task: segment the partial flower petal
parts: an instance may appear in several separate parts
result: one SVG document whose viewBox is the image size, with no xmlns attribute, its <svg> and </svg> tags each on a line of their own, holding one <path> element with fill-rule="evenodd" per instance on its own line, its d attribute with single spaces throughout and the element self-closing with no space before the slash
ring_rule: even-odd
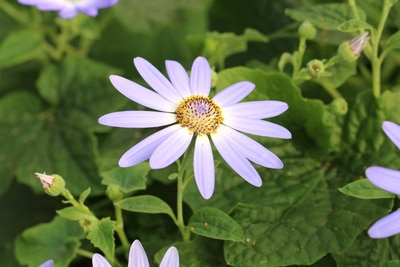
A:
<svg viewBox="0 0 400 267">
<path fill-rule="evenodd" d="M 139 240 L 135 240 L 132 244 L 130 248 L 129 255 L 128 263 L 128 267 L 149 267 L 149 262 L 146 253 L 141 244 Z"/>
<path fill-rule="evenodd" d="M 150 157 L 150 166 L 154 169 L 158 169 L 163 168 L 168 166 L 178 159 L 187 149 L 190 144 L 193 134 L 186 128 L 182 127 L 172 135 L 167 138 L 158 146 L 154 152 Z"/>
<path fill-rule="evenodd" d="M 400 210 L 398 210 L 386 216 L 376 222 L 370 227 L 368 231 L 368 235 L 372 238 L 376 238 L 377 239 L 390 237 L 395 235 L 400 234 Z"/>
<path fill-rule="evenodd" d="M 278 138 L 289 139 L 292 137 L 290 132 L 285 128 L 277 124 L 267 121 L 255 119 L 251 119 L 239 117 L 231 117 L 225 115 L 223 123 L 228 126 L 237 130 L 247 133 L 256 135 L 263 136 Z"/>
<path fill-rule="evenodd" d="M 190 78 L 190 85 L 191 91 L 193 95 L 199 95 L 208 96 L 210 92 L 211 86 L 211 69 L 209 64 L 207 60 L 203 57 L 197 57 L 194 62 L 191 69 Z"/>
<path fill-rule="evenodd" d="M 273 153 L 254 140 L 247 136 L 230 128 L 220 124 L 220 128 L 218 129 L 218 133 L 228 139 L 232 144 L 231 146 L 236 148 L 236 150 L 240 152 L 248 159 L 255 163 L 268 168 L 281 169 L 283 165 L 282 161 Z"/>
<path fill-rule="evenodd" d="M 400 171 L 378 166 L 373 166 L 366 169 L 366 177 L 376 186 L 382 189 L 397 195 L 400 195 Z"/>
<path fill-rule="evenodd" d="M 288 105 L 285 102 L 269 100 L 264 101 L 260 101 L 244 102 L 239 103 L 229 106 L 223 108 L 222 110 L 223 114 L 228 114 L 232 117 L 242 117 L 254 119 L 262 119 L 274 117 L 284 112 L 288 109 Z"/>
<path fill-rule="evenodd" d="M 170 247 L 165 254 L 160 264 L 160 267 L 179 267 L 179 255 L 178 250 L 174 247 Z"/>
<path fill-rule="evenodd" d="M 191 92 L 189 82 L 189 77 L 186 71 L 183 67 L 182 65 L 175 61 L 167 60 L 166 63 L 166 69 L 169 77 L 174 87 L 178 90 L 181 97 L 185 98 L 191 95 Z"/>
<path fill-rule="evenodd" d="M 258 187 L 262 185 L 262 181 L 259 175 L 255 169 L 245 157 L 241 153 L 234 149 L 230 146 L 228 141 L 226 140 L 224 135 L 216 134 L 212 134 L 211 137 L 215 146 L 220 154 L 223 158 L 234 171 L 238 173 L 241 177 L 251 184 Z"/>
<path fill-rule="evenodd" d="M 218 93 L 213 97 L 213 100 L 222 108 L 235 104 L 240 101 L 248 95 L 255 87 L 256 86 L 252 83 L 247 81 L 242 81 L 231 85 Z"/>
<path fill-rule="evenodd" d="M 215 181 L 215 173 L 213 156 L 211 146 L 207 135 L 201 135 L 201 136 L 197 136 L 195 144 L 193 163 L 195 180 L 198 188 L 203 198 L 208 199 L 211 197 L 214 191 Z"/>
<path fill-rule="evenodd" d="M 174 87 L 166 77 L 150 63 L 146 60 L 137 56 L 134 60 L 134 64 L 136 68 L 144 80 L 156 91 L 162 96 L 166 99 L 173 103 L 178 104 L 181 102 L 182 98 Z"/>
<path fill-rule="evenodd" d="M 112 267 L 109 263 L 102 255 L 95 253 L 92 257 L 92 263 L 93 267 Z"/>
<path fill-rule="evenodd" d="M 382 127 L 385 133 L 396 146 L 400 149 L 400 125 L 397 124 L 389 121 L 384 121 Z"/>
<path fill-rule="evenodd" d="M 171 135 L 177 132 L 182 126 L 176 124 L 168 127 L 157 132 L 144 139 L 123 154 L 119 161 L 119 167 L 129 167 L 137 164 L 149 159 L 150 157 L 158 146 Z"/>
<path fill-rule="evenodd" d="M 49 260 L 45 262 L 38 266 L 39 267 L 52 267 L 54 263 L 53 260 Z"/>
<path fill-rule="evenodd" d="M 78 10 L 73 6 L 67 6 L 65 7 L 59 11 L 59 16 L 64 19 L 69 19 L 74 17 L 78 14 Z"/>
<path fill-rule="evenodd" d="M 172 113 L 168 113 L 152 111 L 122 111 L 106 114 L 99 118 L 98 123 L 109 126 L 125 128 L 147 128 L 163 126 L 171 124 L 176 122 L 176 115 Z"/>
<path fill-rule="evenodd" d="M 114 87 L 121 93 L 128 98 L 137 103 L 150 108 L 161 111 L 170 112 L 174 112 L 178 106 L 175 104 L 170 102 L 158 94 L 142 86 L 123 77 L 116 75 L 111 75 L 110 80 Z"/>
</svg>

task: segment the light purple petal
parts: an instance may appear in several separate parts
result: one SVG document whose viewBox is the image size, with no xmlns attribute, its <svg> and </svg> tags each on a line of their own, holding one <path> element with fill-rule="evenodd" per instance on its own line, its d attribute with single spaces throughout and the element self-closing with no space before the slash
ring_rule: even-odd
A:
<svg viewBox="0 0 400 267">
<path fill-rule="evenodd" d="M 109 126 L 127 128 L 147 128 L 163 126 L 176 122 L 176 115 L 172 113 L 168 113 L 152 111 L 122 111 L 106 114 L 99 118 L 98 123 Z"/>
<path fill-rule="evenodd" d="M 172 135 L 167 138 L 158 146 L 154 152 L 150 157 L 150 164 L 151 168 L 156 169 L 160 169 L 168 166 L 177 160 L 187 149 L 190 144 L 193 135 L 186 127 L 180 129 Z"/>
<path fill-rule="evenodd" d="M 75 6 L 65 6 L 64 8 L 59 11 L 59 16 L 64 19 L 69 19 L 75 17 L 78 13 L 78 11 Z"/>
<path fill-rule="evenodd" d="M 210 92 L 211 86 L 211 69 L 209 64 L 207 60 L 203 57 L 197 57 L 193 63 L 191 70 L 190 77 L 190 85 L 191 91 L 193 95 L 199 95 L 208 96 Z"/>
<path fill-rule="evenodd" d="M 161 130 L 149 136 L 138 143 L 130 149 L 123 154 L 119 161 L 119 166 L 124 167 L 129 167 L 137 164 L 149 159 L 157 147 L 166 139 L 171 135 L 177 132 L 181 127 L 180 125 L 176 124 Z"/>
<path fill-rule="evenodd" d="M 78 11 L 83 13 L 89 16 L 94 17 L 98 15 L 98 9 L 91 6 L 87 7 L 81 7 L 77 6 L 77 9 Z"/>
<path fill-rule="evenodd" d="M 179 93 L 165 76 L 151 64 L 146 60 L 137 56 L 134 60 L 134 64 L 136 68 L 144 80 L 157 92 L 166 99 L 173 103 L 179 104 L 183 100 Z"/>
<path fill-rule="evenodd" d="M 157 110 L 169 112 L 173 112 L 177 109 L 177 105 L 168 101 L 164 98 L 158 94 L 142 86 L 123 77 L 116 75 L 111 75 L 110 80 L 113 85 L 118 91 L 131 100 L 146 107 L 148 107 Z"/>
<path fill-rule="evenodd" d="M 248 95 L 255 87 L 256 86 L 252 83 L 247 81 L 242 81 L 231 85 L 218 93 L 213 97 L 213 99 L 221 108 L 229 106 L 235 104 L 240 101 Z"/>
<path fill-rule="evenodd" d="M 67 3 L 58 1 L 50 0 L 18 0 L 19 3 L 26 5 L 36 6 L 39 10 L 46 11 L 51 11 L 60 10 L 64 7 L 70 4 Z"/>
<path fill-rule="evenodd" d="M 371 238 L 377 238 L 375 239 L 391 237 L 395 235 L 400 234 L 400 210 L 398 210 L 386 216 L 376 222 L 369 228 L 368 233 Z"/>
<path fill-rule="evenodd" d="M 174 247 L 170 247 L 165 254 L 160 264 L 160 267 L 179 267 L 179 255 L 178 250 Z"/>
<path fill-rule="evenodd" d="M 112 6 L 118 3 L 118 0 L 95 0 L 98 8 L 100 9 L 105 8 L 111 7 Z"/>
<path fill-rule="evenodd" d="M 385 133 L 396 146 L 400 149 L 400 125 L 397 124 L 389 121 L 384 121 L 382 127 Z"/>
<path fill-rule="evenodd" d="M 191 95 L 191 92 L 189 82 L 189 77 L 186 71 L 181 64 L 175 61 L 167 60 L 165 64 L 166 64 L 166 69 L 171 82 L 175 88 L 179 91 L 180 97 L 185 98 Z"/>
<path fill-rule="evenodd" d="M 215 173 L 213 156 L 211 146 L 207 135 L 200 135 L 202 136 L 197 136 L 195 144 L 193 163 L 194 167 L 194 174 L 196 183 L 199 190 L 203 198 L 208 199 L 211 197 L 214 191 L 215 181 Z"/>
<path fill-rule="evenodd" d="M 373 166 L 366 169 L 366 177 L 376 186 L 382 189 L 392 193 L 395 194 L 400 195 L 400 171 L 378 166 Z"/>
<path fill-rule="evenodd" d="M 92 263 L 93 267 L 112 267 L 109 263 L 102 255 L 95 253 L 92 257 Z"/>
<path fill-rule="evenodd" d="M 39 267 L 52 267 L 54 263 L 53 260 L 47 260 L 47 261 L 38 266 Z"/>
<path fill-rule="evenodd" d="M 251 134 L 262 136 L 272 137 L 276 138 L 291 139 L 291 133 L 285 128 L 277 124 L 270 122 L 262 120 L 237 117 L 232 117 L 224 115 L 224 119 L 223 124 L 240 131 Z"/>
<path fill-rule="evenodd" d="M 284 112 L 288 109 L 288 105 L 284 102 L 271 100 L 267 100 L 265 101 L 259 101 L 245 102 L 239 103 L 229 106 L 223 108 L 222 111 L 223 114 L 227 114 L 232 117 L 242 117 L 256 119 L 262 119 L 274 117 Z"/>
<path fill-rule="evenodd" d="M 255 169 L 245 157 L 239 152 L 231 147 L 229 143 L 225 138 L 224 135 L 216 134 L 211 134 L 211 137 L 215 146 L 222 157 L 226 161 L 230 167 L 249 183 L 253 185 L 258 187 L 262 185 L 262 181 L 259 175 Z"/>
<path fill-rule="evenodd" d="M 149 267 L 149 262 L 146 253 L 143 248 L 139 240 L 135 240 L 132 244 L 130 248 L 129 255 L 128 263 L 128 267 Z"/>
<path fill-rule="evenodd" d="M 255 163 L 268 168 L 281 169 L 283 165 L 282 161 L 273 153 L 254 140 L 247 136 L 230 128 L 220 124 L 220 128 L 218 129 L 218 133 L 228 139 L 232 144 L 231 146 L 235 148 L 239 151 L 248 159 Z"/>
</svg>

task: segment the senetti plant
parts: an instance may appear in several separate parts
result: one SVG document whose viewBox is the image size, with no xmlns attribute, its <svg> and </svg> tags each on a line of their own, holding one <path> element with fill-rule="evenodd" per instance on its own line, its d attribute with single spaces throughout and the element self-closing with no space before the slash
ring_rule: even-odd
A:
<svg viewBox="0 0 400 267">
<path fill-rule="evenodd" d="M 282 266 L 400 266 L 400 152 L 400 64 L 400 4 L 395 0 L 290 1 L 166 0 L 139 1 L 97 0 L 2 0 L 0 4 L 0 168 L 2 183 L 0 189 L 2 225 L 0 229 L 0 266 L 57 267 L 103 267 Z"/>
</svg>

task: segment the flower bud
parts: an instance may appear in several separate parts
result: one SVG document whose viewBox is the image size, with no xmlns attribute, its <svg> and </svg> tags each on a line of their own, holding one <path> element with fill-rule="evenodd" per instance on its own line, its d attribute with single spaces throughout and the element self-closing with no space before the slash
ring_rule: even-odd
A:
<svg viewBox="0 0 400 267">
<path fill-rule="evenodd" d="M 339 115 L 343 115 L 347 114 L 348 108 L 348 104 L 346 100 L 342 98 L 335 98 L 329 105 L 329 110 L 333 112 L 335 114 Z"/>
<path fill-rule="evenodd" d="M 315 59 L 310 61 L 307 64 L 307 70 L 310 76 L 314 78 L 319 77 L 323 74 L 324 74 L 325 70 L 324 62 L 320 60 Z"/>
<path fill-rule="evenodd" d="M 61 193 L 65 191 L 65 182 L 63 178 L 59 175 L 55 174 L 51 175 L 46 175 L 44 172 L 43 174 L 39 173 L 35 173 L 36 177 L 40 180 L 45 191 L 45 192 L 51 196 L 57 196 L 61 194 Z"/>
<path fill-rule="evenodd" d="M 106 190 L 106 194 L 109 199 L 114 202 L 122 199 L 124 195 L 123 191 L 121 190 L 119 186 L 112 185 L 108 185 Z"/>
<path fill-rule="evenodd" d="M 346 41 L 341 44 L 338 49 L 338 54 L 340 58 L 348 62 L 353 62 L 358 59 L 362 51 L 365 47 L 369 39 L 369 34 L 368 32 L 364 32 L 356 37 L 350 40 L 351 41 Z"/>
<path fill-rule="evenodd" d="M 299 36 L 310 40 L 312 39 L 316 36 L 316 32 L 317 32 L 315 27 L 314 26 L 314 25 L 307 21 L 304 21 L 300 26 L 298 30 Z"/>
</svg>

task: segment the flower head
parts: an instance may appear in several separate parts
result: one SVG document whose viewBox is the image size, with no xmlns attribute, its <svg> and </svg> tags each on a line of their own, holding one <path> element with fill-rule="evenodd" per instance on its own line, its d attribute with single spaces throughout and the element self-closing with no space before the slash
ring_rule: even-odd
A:
<svg viewBox="0 0 400 267">
<path fill-rule="evenodd" d="M 59 11 L 59 16 L 64 19 L 69 19 L 76 16 L 80 12 L 93 17 L 98 15 L 98 9 L 107 8 L 112 6 L 116 4 L 119 0 L 17 0 L 21 4 L 35 6 L 40 10 L 45 11 Z"/>
<path fill-rule="evenodd" d="M 369 40 L 369 32 L 365 32 L 348 41 L 343 42 L 339 47 L 338 49 L 338 53 L 340 57 L 344 60 L 348 62 L 353 62 L 357 60 L 361 53 L 363 51 Z"/>
<path fill-rule="evenodd" d="M 149 262 L 146 254 L 139 240 L 135 240 L 130 247 L 128 263 L 128 267 L 149 267 Z M 170 247 L 165 254 L 160 264 L 160 267 L 179 267 L 179 255 L 177 249 L 174 247 Z M 105 258 L 99 254 L 93 254 L 92 261 L 93 267 L 112 267 Z"/>
<path fill-rule="evenodd" d="M 63 178 L 59 175 L 55 174 L 51 175 L 48 175 L 44 173 L 35 173 L 36 177 L 39 179 L 42 184 L 43 188 L 47 194 L 48 193 L 51 196 L 57 196 L 62 193 L 65 189 L 65 182 Z"/>
<path fill-rule="evenodd" d="M 400 195 L 400 171 L 378 166 L 373 166 L 366 169 L 366 176 L 372 184 L 384 190 L 397 195 Z M 400 210 L 398 210 L 384 217 L 376 222 L 369 228 L 368 233 L 371 238 L 384 238 L 392 236 L 400 233 L 400 226 L 399 222 L 400 218 Z M 382 126 L 385 133 L 396 146 L 400 149 L 400 126 L 392 122 L 385 121 Z"/>
<path fill-rule="evenodd" d="M 211 87 L 211 71 L 208 61 L 202 57 L 198 57 L 192 65 L 190 78 L 182 66 L 176 61 L 165 61 L 169 80 L 165 77 L 153 66 L 143 58 L 134 58 L 134 64 L 143 79 L 153 88 L 155 92 L 120 76 L 112 75 L 110 79 L 115 88 L 131 100 L 157 111 L 124 111 L 107 114 L 98 119 L 100 124 L 117 127 L 135 128 L 166 127 L 144 139 L 126 152 L 119 161 L 120 167 L 129 167 L 149 159 L 150 166 L 154 169 L 164 168 L 176 161 L 187 149 L 194 137 L 194 157 L 193 161 L 195 181 L 202 196 L 207 199 L 211 197 L 214 190 L 215 178 L 214 163 L 210 139 L 224 160 L 245 180 L 255 186 L 261 186 L 262 182 L 259 175 L 249 160 L 267 168 L 283 168 L 282 161 L 273 153 L 241 132 L 262 136 L 281 138 L 291 138 L 291 134 L 285 127 L 263 120 L 280 114 L 287 110 L 288 106 L 285 102 L 269 100 L 238 103 L 254 89 L 255 85 L 250 82 L 244 81 L 236 83 L 218 93 L 212 98 L 208 97 Z"/>
<path fill-rule="evenodd" d="M 39 267 L 52 267 L 54 263 L 53 260 L 49 260 L 45 262 L 38 266 Z"/>
</svg>

